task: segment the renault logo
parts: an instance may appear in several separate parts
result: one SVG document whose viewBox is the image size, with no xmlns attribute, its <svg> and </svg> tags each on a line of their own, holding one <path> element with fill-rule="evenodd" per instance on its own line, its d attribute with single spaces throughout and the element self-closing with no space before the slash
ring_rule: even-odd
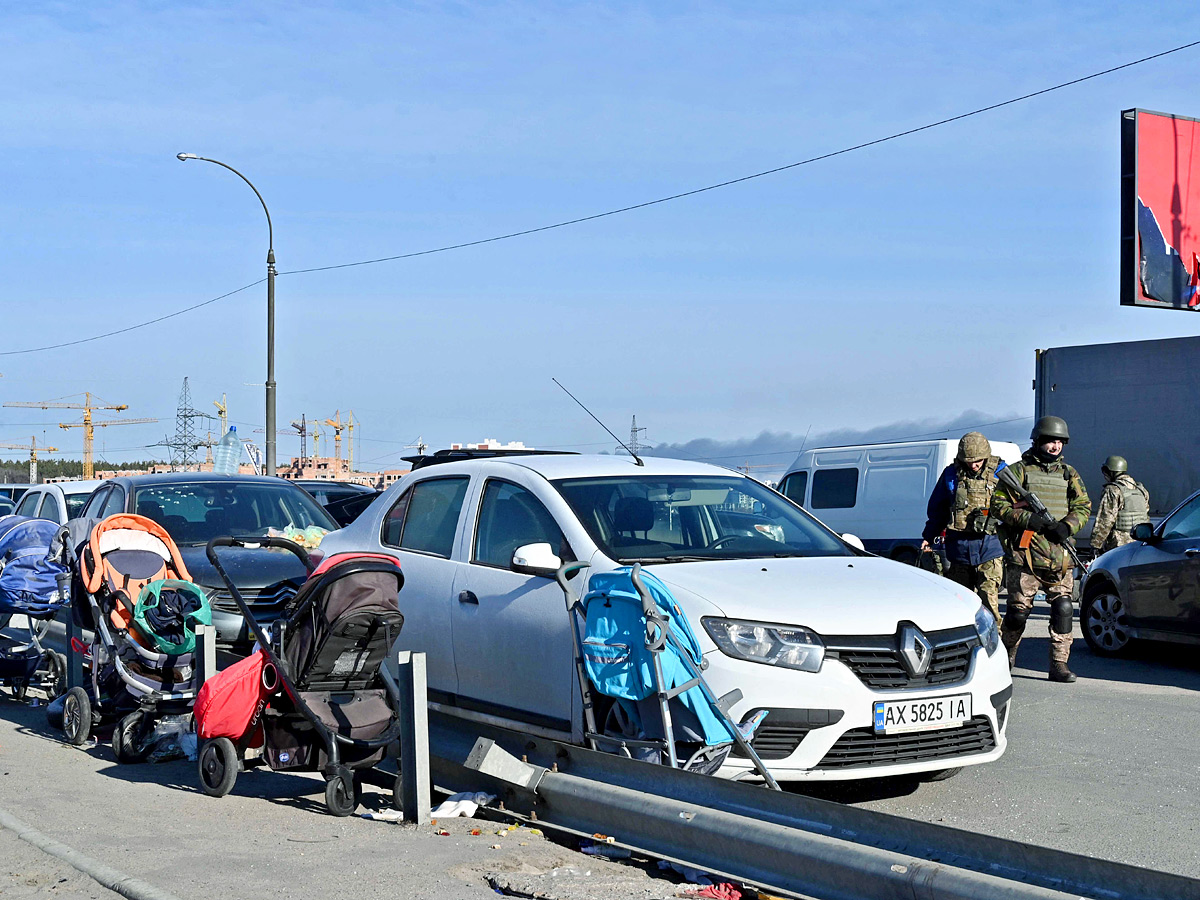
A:
<svg viewBox="0 0 1200 900">
<path fill-rule="evenodd" d="M 900 654 L 904 664 L 911 676 L 916 677 L 924 676 L 928 670 L 932 657 L 932 644 L 919 628 L 911 624 L 905 624 L 902 628 L 900 634 Z"/>
</svg>

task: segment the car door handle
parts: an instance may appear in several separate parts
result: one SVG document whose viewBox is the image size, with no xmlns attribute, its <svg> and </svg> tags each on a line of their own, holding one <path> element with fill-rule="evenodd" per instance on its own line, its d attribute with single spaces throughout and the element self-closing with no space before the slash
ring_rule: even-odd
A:
<svg viewBox="0 0 1200 900">
<path fill-rule="evenodd" d="M 1200 548 L 1188 548 L 1184 550 L 1184 555 L 1188 557 L 1195 557 L 1200 555 Z"/>
<path fill-rule="evenodd" d="M 458 596 L 459 603 L 478 605 L 478 598 L 475 593 L 469 590 L 462 590 Z"/>
</svg>

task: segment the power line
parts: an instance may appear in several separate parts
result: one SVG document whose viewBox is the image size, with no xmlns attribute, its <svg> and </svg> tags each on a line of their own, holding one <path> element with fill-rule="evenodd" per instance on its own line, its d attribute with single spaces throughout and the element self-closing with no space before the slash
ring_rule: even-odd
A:
<svg viewBox="0 0 1200 900">
<path fill-rule="evenodd" d="M 0 356 L 10 356 L 64 348 L 95 341 L 122 334 L 176 317 L 214 303 L 262 283 L 267 279 L 263 278 L 237 289 L 213 298 L 156 318 L 123 328 L 94 336 L 77 340 L 39 347 L 7 351 L 0 351 Z"/>
<path fill-rule="evenodd" d="M 425 250 L 353 262 L 286 271 L 278 274 L 283 275 L 310 273 L 407 259 L 496 242 L 570 226 L 645 208 L 700 194 L 818 162 L 935 128 L 1078 84 L 1200 45 L 1199 40 L 1178 47 L 977 109 L 848 147 L 777 167 L 710 185 L 615 209 L 533 228 L 481 239 Z"/>
<path fill-rule="evenodd" d="M 1200 45 L 1200 41 L 1195 41 L 1177 47 L 1035 91 L 916 127 L 781 166 L 655 199 L 555 223 L 480 239 L 412 252 L 351 262 L 279 272 L 280 276 L 312 273 L 408 259 L 488 244 L 566 227 L 651 207 L 786 171 L 902 138 L 1021 102 L 1148 62 Z M 69 347 L 129 332 L 204 307 L 262 283 L 265 279 L 260 280 L 198 304 L 150 320 L 96 336 L 47 346 L 0 352 L 0 356 L 9 356 Z"/>
</svg>

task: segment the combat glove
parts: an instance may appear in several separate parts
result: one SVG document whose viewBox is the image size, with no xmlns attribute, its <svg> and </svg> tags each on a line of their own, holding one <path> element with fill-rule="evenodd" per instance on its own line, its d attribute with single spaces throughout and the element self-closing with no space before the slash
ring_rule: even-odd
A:
<svg viewBox="0 0 1200 900">
<path fill-rule="evenodd" d="M 1027 530 L 1047 535 L 1049 535 L 1049 529 L 1056 525 L 1056 520 L 1049 516 L 1041 513 L 1032 512 L 1027 526 Z"/>
<path fill-rule="evenodd" d="M 1065 519 L 1054 523 L 1043 532 L 1048 539 L 1059 544 L 1064 543 L 1071 535 L 1071 528 L 1069 523 Z"/>
</svg>

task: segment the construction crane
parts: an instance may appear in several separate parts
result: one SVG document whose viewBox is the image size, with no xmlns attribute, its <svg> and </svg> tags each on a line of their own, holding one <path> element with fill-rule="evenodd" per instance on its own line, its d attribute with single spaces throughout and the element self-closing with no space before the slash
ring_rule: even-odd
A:
<svg viewBox="0 0 1200 900">
<path fill-rule="evenodd" d="M 75 423 L 59 423 L 59 427 L 66 429 L 80 427 L 84 429 L 83 454 L 83 479 L 90 479 L 94 478 L 93 455 L 93 446 L 94 428 L 118 425 L 153 423 L 159 421 L 154 418 L 145 418 L 99 421 L 93 421 L 92 412 L 99 409 L 119 411 L 129 408 L 126 404 L 114 405 L 93 405 L 91 392 L 86 392 L 84 404 L 56 401 L 26 402 L 8 402 L 3 406 L 48 409 L 82 409 L 84 413 L 83 421 Z"/>
<path fill-rule="evenodd" d="M 334 433 L 335 451 L 335 471 L 340 473 L 341 469 L 341 432 L 347 425 L 340 420 L 340 410 L 335 410 L 335 417 L 324 419 L 324 424 L 332 428 Z"/>
<path fill-rule="evenodd" d="M 319 456 L 319 443 L 323 435 L 319 427 L 319 421 L 313 420 L 311 428 L 311 433 L 313 440 L 313 454 L 314 466 Z"/>
<path fill-rule="evenodd" d="M 36 436 L 31 436 L 31 442 L 29 445 L 8 443 L 0 443 L 0 448 L 22 450 L 30 450 L 29 477 L 30 484 L 37 484 L 37 462 L 39 449 L 43 452 L 49 453 L 54 452 L 58 452 L 58 448 L 50 447 L 46 447 L 38 448 L 36 441 Z"/>
<path fill-rule="evenodd" d="M 424 442 L 422 436 L 418 436 L 415 443 L 409 444 L 404 446 L 404 449 L 416 449 L 419 456 L 424 456 L 428 448 L 428 444 Z"/>
<path fill-rule="evenodd" d="M 348 471 L 354 471 L 354 436 L 355 418 L 352 410 L 350 410 L 348 416 L 348 422 L 347 426 L 348 432 Z"/>
<path fill-rule="evenodd" d="M 295 429 L 300 439 L 300 452 L 299 456 L 302 467 L 305 463 L 307 452 L 307 445 L 306 440 L 309 433 L 308 423 L 305 415 L 303 413 L 300 422 L 294 420 L 290 423 L 292 428 Z"/>
<path fill-rule="evenodd" d="M 221 424 L 221 435 L 223 436 L 228 430 L 228 420 L 227 395 L 223 393 L 220 401 L 213 401 L 213 405 L 217 408 L 219 417 Z"/>
</svg>

